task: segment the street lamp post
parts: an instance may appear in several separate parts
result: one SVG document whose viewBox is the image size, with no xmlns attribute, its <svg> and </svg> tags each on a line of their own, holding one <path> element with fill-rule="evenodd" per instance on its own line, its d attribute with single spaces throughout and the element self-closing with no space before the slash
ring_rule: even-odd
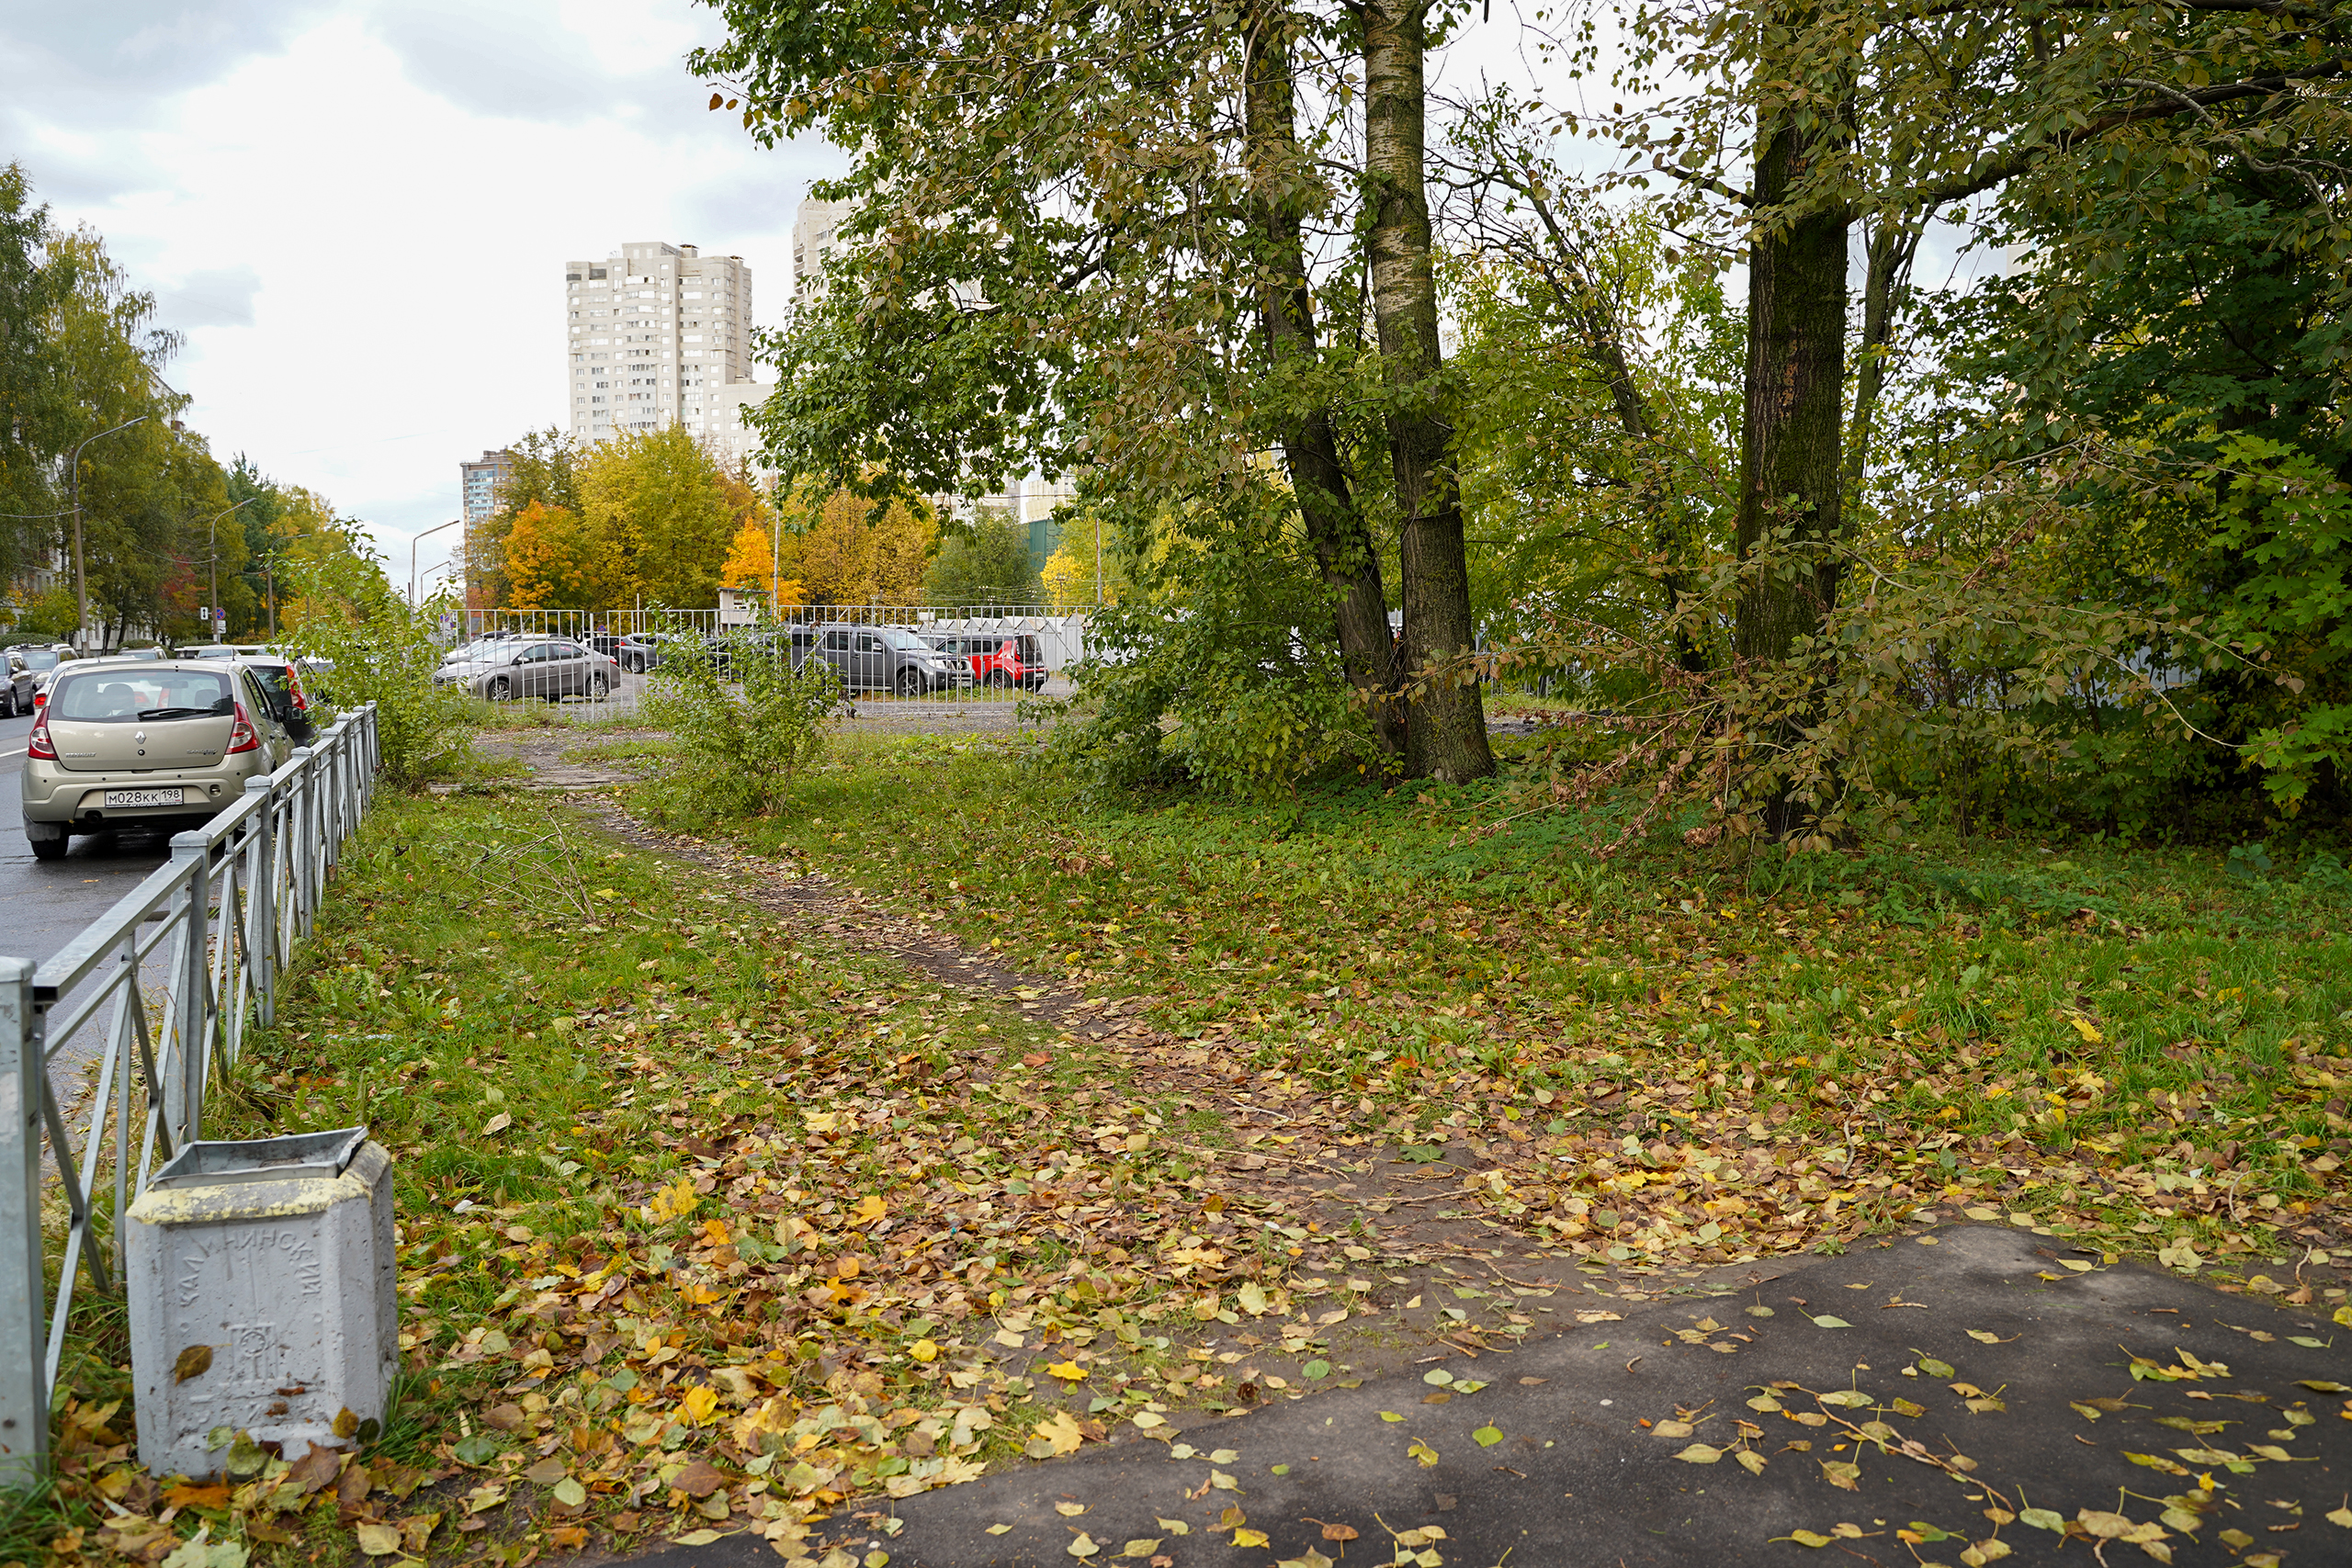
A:
<svg viewBox="0 0 2352 1568">
<path fill-rule="evenodd" d="M 434 527 L 412 537 L 412 550 L 411 603 L 413 609 L 418 603 L 417 559 L 417 547 L 423 538 L 449 528 L 460 526 L 464 520 L 460 519 Z"/>
<path fill-rule="evenodd" d="M 96 440 L 144 422 L 149 416 L 141 415 L 85 439 L 74 448 L 69 463 L 74 536 L 74 558 L 76 584 L 77 612 L 76 644 L 78 652 L 86 653 L 87 604 L 81 509 L 79 500 L 79 458 L 84 448 Z"/>
</svg>

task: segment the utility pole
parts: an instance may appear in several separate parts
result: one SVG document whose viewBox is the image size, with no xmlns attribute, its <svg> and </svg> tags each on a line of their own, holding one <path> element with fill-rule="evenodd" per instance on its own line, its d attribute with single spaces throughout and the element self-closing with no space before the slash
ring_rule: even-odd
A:
<svg viewBox="0 0 2352 1568">
<path fill-rule="evenodd" d="M 212 518 L 209 525 L 210 554 L 209 562 L 209 600 L 208 607 L 212 624 L 207 630 L 215 637 L 225 635 L 225 618 L 218 593 L 218 570 L 217 524 L 221 520 L 262 498 L 257 494 L 236 504 Z"/>
<path fill-rule="evenodd" d="M 274 558 L 266 558 L 264 562 L 264 567 L 268 619 L 268 632 L 273 641 L 277 634 L 277 627 L 274 589 Z"/>
<path fill-rule="evenodd" d="M 74 447 L 69 461 L 73 520 L 73 543 L 77 604 L 76 652 L 86 653 L 87 600 L 81 505 L 79 500 L 79 458 L 84 448 L 96 440 L 143 422 L 150 416 L 142 415 L 84 439 Z"/>
</svg>

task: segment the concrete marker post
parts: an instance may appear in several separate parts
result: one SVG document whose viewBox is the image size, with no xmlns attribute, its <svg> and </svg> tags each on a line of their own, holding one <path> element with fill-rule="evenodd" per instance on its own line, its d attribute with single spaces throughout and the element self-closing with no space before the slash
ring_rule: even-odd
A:
<svg viewBox="0 0 2352 1568">
<path fill-rule="evenodd" d="M 40 1209 L 42 1060 L 30 986 L 36 965 L 26 959 L 0 958 L 0 1488 L 26 1490 L 39 1483 L 45 1474 L 49 1435 L 45 1299 Z"/>
</svg>

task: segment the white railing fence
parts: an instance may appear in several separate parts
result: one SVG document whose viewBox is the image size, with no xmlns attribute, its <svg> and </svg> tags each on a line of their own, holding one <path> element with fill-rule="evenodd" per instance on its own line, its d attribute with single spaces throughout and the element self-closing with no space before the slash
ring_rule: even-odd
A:
<svg viewBox="0 0 2352 1568">
<path fill-rule="evenodd" d="M 311 929 L 331 870 L 371 800 L 379 760 L 376 711 L 372 704 L 344 717 L 271 775 L 248 781 L 244 798 L 204 827 L 172 838 L 171 858 L 53 957 L 40 963 L 0 957 L 0 1486 L 34 1484 L 45 1470 L 51 1399 L 81 1273 L 98 1292 L 112 1292 L 122 1278 L 121 1239 L 115 1224 L 163 1161 L 202 1134 L 207 1084 L 237 1063 L 249 1025 L 274 1022 L 278 979 Z M 50 1285 L 43 1223 L 44 1145 L 63 1190 L 68 1220 Z"/>
<path fill-rule="evenodd" d="M 1001 704 L 1009 710 L 1039 669 L 1049 681 L 1083 656 L 1089 611 L 1011 604 L 955 605 L 852 604 L 789 607 L 779 614 L 730 604 L 713 609 L 490 609 L 452 612 L 440 633 L 452 649 L 470 645 L 478 653 L 492 638 L 510 644 L 543 637 L 590 648 L 616 659 L 617 671 L 575 670 L 543 675 L 474 663 L 476 694 L 503 702 L 544 699 L 582 721 L 632 722 L 670 638 L 695 637 L 728 654 L 771 646 L 782 627 L 906 631 L 936 647 L 954 646 L 955 680 L 908 679 L 902 660 L 865 661 L 838 658 L 848 696 L 862 705 Z M 982 647 L 992 652 L 1013 638 L 1018 659 L 972 655 Z"/>
</svg>

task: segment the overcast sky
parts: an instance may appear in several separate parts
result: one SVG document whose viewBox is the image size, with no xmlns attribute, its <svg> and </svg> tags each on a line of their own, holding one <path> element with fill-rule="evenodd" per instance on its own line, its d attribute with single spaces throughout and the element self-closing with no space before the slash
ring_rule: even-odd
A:
<svg viewBox="0 0 2352 1568">
<path fill-rule="evenodd" d="M 788 296 L 791 216 L 811 180 L 838 172 L 838 155 L 813 141 L 763 152 L 683 67 L 687 50 L 717 39 L 716 13 L 676 0 L 24 0 L 0 7 L 0 161 L 17 160 L 62 223 L 90 223 L 187 342 L 166 378 L 195 399 L 187 419 L 224 462 L 242 451 L 277 479 L 311 487 L 371 525 L 404 581 L 412 535 L 458 515 L 458 463 L 563 417 L 562 262 L 646 239 L 743 255 L 754 270 L 754 316 L 771 323 Z M 423 543 L 424 563 L 447 556 L 455 529 Z"/>
</svg>

